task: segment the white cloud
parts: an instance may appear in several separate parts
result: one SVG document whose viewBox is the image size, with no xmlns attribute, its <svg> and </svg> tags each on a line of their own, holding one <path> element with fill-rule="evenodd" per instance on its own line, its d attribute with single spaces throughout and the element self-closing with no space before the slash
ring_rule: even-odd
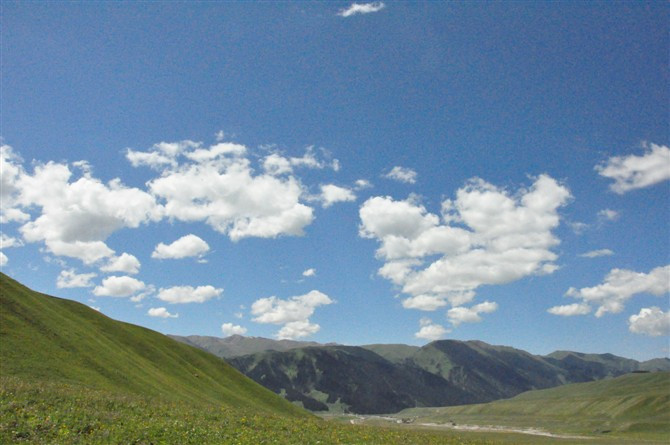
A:
<svg viewBox="0 0 670 445">
<path fill-rule="evenodd" d="M 485 313 L 490 313 L 495 312 L 498 308 L 498 303 L 486 301 L 484 302 L 473 306 L 469 308 L 463 307 L 455 307 L 450 309 L 447 313 L 447 317 L 454 327 L 464 323 L 477 323 L 482 321 L 480 314 Z"/>
<path fill-rule="evenodd" d="M 598 306 L 595 316 L 600 317 L 608 312 L 618 313 L 623 310 L 625 302 L 633 296 L 639 294 L 648 294 L 659 296 L 670 293 L 670 265 L 656 268 L 647 274 L 623 269 L 612 269 L 605 278 L 604 282 L 596 286 L 578 289 L 572 287 L 566 292 L 566 296 L 582 299 L 584 303 Z"/>
<path fill-rule="evenodd" d="M 372 187 L 372 185 L 369 180 L 364 179 L 360 179 L 355 181 L 355 186 L 356 190 L 360 190 L 370 188 Z"/>
<path fill-rule="evenodd" d="M 276 338 L 280 340 L 285 339 L 292 340 L 305 337 L 314 334 L 320 330 L 320 326 L 317 324 L 311 323 L 307 320 L 301 320 L 297 321 L 286 323 L 276 334 Z"/>
<path fill-rule="evenodd" d="M 310 268 L 304 271 L 303 271 L 302 275 L 305 277 L 311 277 L 316 275 L 316 269 L 312 268 Z"/>
<path fill-rule="evenodd" d="M 414 309 L 426 311 L 433 311 L 437 309 L 448 305 L 446 298 L 440 296 L 432 295 L 415 295 L 417 296 L 410 297 L 403 300 L 402 304 L 404 308 L 409 309 Z"/>
<path fill-rule="evenodd" d="M 629 330 L 634 333 L 643 334 L 650 336 L 666 336 L 670 335 L 670 312 L 663 312 L 659 307 L 653 307 L 649 308 L 644 308 L 636 315 L 629 316 Z"/>
<path fill-rule="evenodd" d="M 321 152 L 328 159 L 318 158 L 314 152 L 314 148 L 310 146 L 306 148 L 305 154 L 300 157 L 287 157 L 278 152 L 274 152 L 266 156 L 263 160 L 262 165 L 265 172 L 273 176 L 293 173 L 294 168 L 324 169 L 328 167 L 335 171 L 339 171 L 340 167 L 340 162 L 336 159 L 329 159 L 329 153 L 322 149 Z"/>
<path fill-rule="evenodd" d="M 0 146 L 0 222 L 4 223 L 14 221 L 24 222 L 31 217 L 16 207 L 20 189 L 17 184 L 20 179 L 25 173 L 21 165 L 22 160 L 13 150 L 11 146 L 4 144 Z"/>
<path fill-rule="evenodd" d="M 320 199 L 324 208 L 329 207 L 335 203 L 340 202 L 350 202 L 356 200 L 356 196 L 350 189 L 338 186 L 332 184 L 320 185 L 321 192 Z"/>
<path fill-rule="evenodd" d="M 191 286 L 178 286 L 167 288 L 161 288 L 157 297 L 161 300 L 172 304 L 179 303 L 202 303 L 216 297 L 219 297 L 224 289 L 216 288 L 210 285 L 200 286 L 195 288 Z"/>
<path fill-rule="evenodd" d="M 176 142 L 163 142 L 155 144 L 148 152 L 135 151 L 129 148 L 126 150 L 126 157 L 130 162 L 133 167 L 146 166 L 159 170 L 167 166 L 174 167 L 178 166 L 176 158 L 182 153 L 190 149 L 198 149 L 203 144 L 188 140 Z"/>
<path fill-rule="evenodd" d="M 209 245 L 203 240 L 194 234 L 190 234 L 180 238 L 169 245 L 163 243 L 159 243 L 152 254 L 152 258 L 165 259 L 179 259 L 189 257 L 201 256 L 210 250 Z"/>
<path fill-rule="evenodd" d="M 77 274 L 73 268 L 68 270 L 62 270 L 57 278 L 56 284 L 57 288 L 73 288 L 92 287 L 93 285 L 91 280 L 97 276 L 95 273 L 91 273 Z"/>
<path fill-rule="evenodd" d="M 280 175 L 290 173 L 293 171 L 292 166 L 290 160 L 284 157 L 277 153 L 273 153 L 264 158 L 263 167 L 265 171 L 269 174 L 274 175 Z"/>
<path fill-rule="evenodd" d="M 253 321 L 259 323 L 266 323 L 271 324 L 284 325 L 277 335 L 278 338 L 296 338 L 303 337 L 316 332 L 319 328 L 319 325 L 310 323 L 308 319 L 314 312 L 317 307 L 324 305 L 332 304 L 333 302 L 328 296 L 314 289 L 305 295 L 291 297 L 285 301 L 274 296 L 260 299 L 254 302 L 251 307 L 251 312 L 255 317 Z"/>
<path fill-rule="evenodd" d="M 337 14 L 342 17 L 349 17 L 358 14 L 365 14 L 377 12 L 385 8 L 385 4 L 382 2 L 375 2 L 371 3 L 365 3 L 361 4 L 357 3 L 352 3 L 348 8 L 340 10 Z"/>
<path fill-rule="evenodd" d="M 176 166 L 176 162 L 175 159 L 159 152 L 139 152 L 128 149 L 126 153 L 126 157 L 130 162 L 133 167 L 148 166 L 155 169 L 159 169 L 165 166 Z"/>
<path fill-rule="evenodd" d="M 527 276 L 547 274 L 556 270 L 556 254 L 550 250 L 560 242 L 551 232 L 560 224 L 558 209 L 570 199 L 569 191 L 549 176 L 540 175 L 529 189 L 523 189 L 513 195 L 480 179 L 474 179 L 456 192 L 456 199 L 443 201 L 441 217 L 430 213 L 414 199 L 396 201 L 389 197 L 371 197 L 360 208 L 360 235 L 381 242 L 375 255 L 386 263 L 378 270 L 380 275 L 390 280 L 409 296 L 402 304 L 407 308 L 433 310 L 448 305 L 459 306 L 470 302 L 475 296 L 475 290 L 482 285 L 506 284 Z"/>
<path fill-rule="evenodd" d="M 226 142 L 227 143 L 221 142 L 206 149 L 200 148 L 184 154 L 187 158 L 197 162 L 201 162 L 210 161 L 222 156 L 230 155 L 235 156 L 241 156 L 246 153 L 247 149 L 244 145 Z"/>
<path fill-rule="evenodd" d="M 208 160 L 206 156 L 198 157 L 199 162 L 185 162 L 174 168 L 163 171 L 162 175 L 148 183 L 151 193 L 165 201 L 165 216 L 187 222 L 204 221 L 216 230 L 227 235 L 234 241 L 247 237 L 273 238 L 282 235 L 302 235 L 304 227 L 313 221 L 313 209 L 300 202 L 304 194 L 303 187 L 298 179 L 292 176 L 278 176 L 270 174 L 254 175 L 248 159 L 238 156 L 224 156 L 231 152 L 222 152 L 218 159 Z"/>
<path fill-rule="evenodd" d="M 617 156 L 609 159 L 604 163 L 598 165 L 594 168 L 600 175 L 614 180 L 615 182 L 610 185 L 610 189 L 618 194 L 622 194 L 631 190 L 651 186 L 660 182 L 670 179 L 670 147 L 650 143 L 642 145 L 646 152 L 641 156 L 632 155 L 626 156 Z"/>
<path fill-rule="evenodd" d="M 141 190 L 124 186 L 119 179 L 115 179 L 106 184 L 94 178 L 86 171 L 82 177 L 72 181 L 72 173 L 68 165 L 50 162 L 36 167 L 32 175 L 24 174 L 16 181 L 16 186 L 20 192 L 17 201 L 21 206 L 41 209 L 39 216 L 23 225 L 20 230 L 25 240 L 29 242 L 44 242 L 48 250 L 55 255 L 78 258 L 88 265 L 110 256 L 115 252 L 103 242 L 109 235 L 122 228 L 136 228 L 141 224 L 161 219 L 162 211 L 152 196 Z"/>
<path fill-rule="evenodd" d="M 566 316 L 585 315 L 591 312 L 591 308 L 588 304 L 582 303 L 574 303 L 574 304 L 555 306 L 547 310 L 552 314 L 562 316 Z"/>
<path fill-rule="evenodd" d="M 2 252 L 0 252 L 0 266 L 4 266 L 8 264 L 9 260 L 7 256 Z"/>
<path fill-rule="evenodd" d="M 238 335 L 242 335 L 246 334 L 247 330 L 247 329 L 239 325 L 235 325 L 232 323 L 225 323 L 221 325 L 222 333 L 226 336 Z"/>
<path fill-rule="evenodd" d="M 0 233 L 0 249 L 23 246 L 23 242 L 20 240 L 16 238 L 12 237 L 9 236 L 4 233 Z"/>
<path fill-rule="evenodd" d="M 411 169 L 399 166 L 396 166 L 391 169 L 391 171 L 385 175 L 386 178 L 395 180 L 401 182 L 413 184 L 416 182 L 417 172 Z"/>
<path fill-rule="evenodd" d="M 129 297 L 145 289 L 146 285 L 141 281 L 128 276 L 111 276 L 102 280 L 102 284 L 94 288 L 93 294 L 97 296 L 124 297 Z"/>
<path fill-rule="evenodd" d="M 127 253 L 123 253 L 122 255 L 113 257 L 108 260 L 108 263 L 101 267 L 100 266 L 100 270 L 104 272 L 122 272 L 128 274 L 138 274 L 141 264 L 137 258 L 133 255 Z"/>
<path fill-rule="evenodd" d="M 584 253 L 579 255 L 580 257 L 593 258 L 615 255 L 613 251 L 609 249 L 597 249 L 599 250 L 595 250 Z"/>
<path fill-rule="evenodd" d="M 180 316 L 177 314 L 172 314 L 164 307 L 159 307 L 157 308 L 150 308 L 147 313 L 148 315 L 152 317 L 167 318 L 177 318 Z"/>
<path fill-rule="evenodd" d="M 439 324 L 433 323 L 431 319 L 425 318 L 420 319 L 420 330 L 413 335 L 417 338 L 424 339 L 433 341 L 444 337 L 449 331 Z"/>
<path fill-rule="evenodd" d="M 618 211 L 613 210 L 609 209 L 604 209 L 598 212 L 598 219 L 601 221 L 614 221 L 618 219 L 620 215 Z"/>
</svg>

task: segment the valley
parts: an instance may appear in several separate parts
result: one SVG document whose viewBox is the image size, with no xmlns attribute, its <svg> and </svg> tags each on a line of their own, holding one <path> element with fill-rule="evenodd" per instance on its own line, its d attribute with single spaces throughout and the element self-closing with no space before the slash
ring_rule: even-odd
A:
<svg viewBox="0 0 670 445">
<path fill-rule="evenodd" d="M 278 444 L 312 443 L 435 444 L 552 443 L 664 443 L 670 427 L 668 372 L 626 374 L 612 378 L 617 373 L 651 366 L 615 357 L 562 353 L 542 359 L 521 351 L 474 342 L 435 342 L 421 348 L 398 345 L 376 345 L 369 347 L 291 344 L 287 350 L 259 352 L 227 360 L 263 371 L 258 380 L 283 382 L 285 386 L 267 389 L 249 379 L 215 355 L 144 328 L 116 321 L 84 305 L 34 292 L 3 274 L 0 278 L 0 443 L 73 443 Z M 559 363 L 588 363 L 578 378 L 597 377 L 604 380 L 523 393 L 511 399 L 476 405 L 465 405 L 469 399 L 486 393 L 449 381 L 447 369 L 467 368 L 466 357 L 476 353 L 483 360 L 494 360 L 498 368 L 471 368 L 460 370 L 461 381 L 485 381 L 500 392 L 515 390 L 526 385 L 550 383 L 557 377 L 537 370 L 563 369 Z M 522 357 L 529 361 L 520 377 L 502 372 Z M 313 406 L 310 399 L 336 409 L 315 415 L 302 408 Z M 448 398 L 456 406 L 429 408 Z M 378 415 L 350 413 L 354 410 L 378 411 Z M 339 374 L 344 369 L 358 369 L 358 373 Z M 665 360 L 656 361 L 652 367 L 665 366 Z M 442 356 L 427 353 L 442 350 Z M 427 407 L 417 408 L 415 400 Z M 383 406 L 394 408 L 382 413 Z M 415 406 L 401 411 L 403 405 Z"/>
<path fill-rule="evenodd" d="M 366 345 L 360 346 L 320 345 L 298 342 L 275 341 L 270 339 L 233 336 L 223 339 L 195 337 L 174 337 L 182 342 L 186 339 L 198 347 L 223 357 L 233 366 L 255 381 L 292 402 L 314 412 L 365 414 L 384 414 L 420 406 L 447 406 L 489 402 L 509 398 L 530 390 L 551 388 L 567 384 L 593 381 L 615 377 L 637 371 L 670 370 L 670 361 L 666 358 L 641 362 L 609 354 L 590 354 L 568 351 L 558 351 L 546 356 L 533 355 L 525 351 L 505 346 L 495 346 L 479 341 L 439 340 L 420 347 L 405 345 Z M 264 346 L 266 351 L 257 351 Z"/>
</svg>

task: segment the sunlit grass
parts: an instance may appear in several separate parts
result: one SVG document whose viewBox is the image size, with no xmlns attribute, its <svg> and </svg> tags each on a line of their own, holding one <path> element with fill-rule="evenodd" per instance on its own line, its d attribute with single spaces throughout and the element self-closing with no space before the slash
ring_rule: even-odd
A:
<svg viewBox="0 0 670 445">
<path fill-rule="evenodd" d="M 97 443 L 150 444 L 453 444 L 483 444 L 492 442 L 466 439 L 454 433 L 412 431 L 392 428 L 380 428 L 339 424 L 315 418 L 298 419 L 236 408 L 189 404 L 133 395 L 126 395 L 61 383 L 31 382 L 13 377 L 2 377 L 0 381 L 2 388 L 0 392 L 0 443 L 51 443 L 56 444 Z"/>
</svg>

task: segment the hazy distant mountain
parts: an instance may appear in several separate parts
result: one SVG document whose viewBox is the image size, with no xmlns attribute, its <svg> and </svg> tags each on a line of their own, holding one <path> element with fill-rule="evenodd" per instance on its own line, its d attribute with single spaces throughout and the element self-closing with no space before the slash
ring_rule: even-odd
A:
<svg viewBox="0 0 670 445">
<path fill-rule="evenodd" d="M 570 383 L 592 381 L 642 370 L 670 370 L 670 359 L 658 359 L 643 363 L 609 354 L 584 354 L 575 352 L 559 351 L 546 356 L 539 356 L 510 347 L 490 345 L 479 341 L 464 341 L 444 340 L 433 342 L 423 347 L 403 345 L 370 345 L 361 347 L 325 346 L 300 347 L 285 351 L 265 352 L 229 358 L 229 363 L 259 383 L 293 401 L 299 401 L 308 409 L 316 411 L 325 410 L 372 414 L 395 412 L 403 408 L 419 406 L 441 406 L 485 402 L 512 397 L 528 390 L 548 388 Z"/>
<path fill-rule="evenodd" d="M 288 340 L 274 340 L 261 337 L 247 337 L 238 335 L 234 335 L 223 338 L 207 336 L 183 336 L 169 335 L 172 339 L 200 348 L 220 357 L 224 358 L 228 358 L 261 352 L 269 350 L 276 351 L 285 351 L 296 348 L 311 346 L 320 346 L 321 344 L 314 342 L 308 342 Z"/>
</svg>

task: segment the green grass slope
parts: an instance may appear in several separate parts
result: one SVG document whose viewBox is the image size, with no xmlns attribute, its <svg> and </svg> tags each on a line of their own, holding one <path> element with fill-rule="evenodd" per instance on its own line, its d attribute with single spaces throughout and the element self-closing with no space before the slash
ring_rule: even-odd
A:
<svg viewBox="0 0 670 445">
<path fill-rule="evenodd" d="M 416 417 L 418 422 L 491 424 L 498 425 L 528 427 L 542 427 L 552 431 L 580 433 L 643 433 L 670 439 L 670 371 L 644 374 L 629 374 L 611 379 L 567 385 L 550 389 L 530 391 L 509 399 L 482 404 L 443 408 L 410 409 L 397 414 L 403 417 Z"/>
<path fill-rule="evenodd" d="M 148 397 L 157 397 L 165 401 L 217 405 L 302 417 L 308 414 L 245 377 L 222 360 L 201 350 L 175 341 L 159 333 L 133 325 L 113 320 L 80 303 L 36 293 L 3 274 L 0 274 L 0 375 L 34 381 L 82 385 L 89 388 Z"/>
</svg>

